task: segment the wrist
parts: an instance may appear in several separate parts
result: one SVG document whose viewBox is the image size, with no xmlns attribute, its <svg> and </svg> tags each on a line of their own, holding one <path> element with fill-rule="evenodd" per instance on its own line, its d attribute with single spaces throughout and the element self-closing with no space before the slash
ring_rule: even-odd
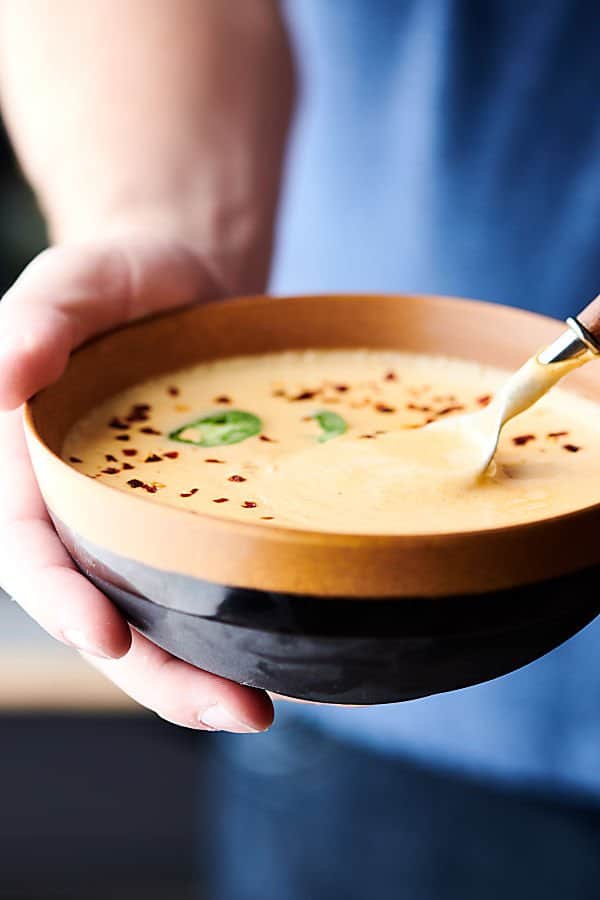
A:
<svg viewBox="0 0 600 900">
<path fill-rule="evenodd" d="M 258 293 L 264 291 L 268 277 L 273 237 L 273 224 L 276 202 L 275 190 L 269 205 L 263 196 L 259 202 L 249 197 L 245 203 L 235 203 L 224 196 L 212 199 L 200 190 L 191 188 L 178 196 L 136 196 L 134 191 L 104 193 L 96 202 L 87 194 L 84 204 L 70 200 L 67 192 L 59 190 L 60 203 L 44 203 L 51 243 L 72 244 L 100 240 L 125 241 L 141 237 L 163 238 L 184 245 L 201 258 L 215 280 L 227 294 Z"/>
</svg>

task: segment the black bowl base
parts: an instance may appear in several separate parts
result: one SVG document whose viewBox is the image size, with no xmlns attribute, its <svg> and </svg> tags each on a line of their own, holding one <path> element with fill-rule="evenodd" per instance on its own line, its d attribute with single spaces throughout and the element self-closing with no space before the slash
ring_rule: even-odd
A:
<svg viewBox="0 0 600 900">
<path fill-rule="evenodd" d="M 599 581 L 600 567 L 528 586 L 476 595 L 436 598 L 359 599 L 294 595 L 223 586 L 173 572 L 166 572 L 96 547 L 55 520 L 57 530 L 80 570 L 114 602 L 133 626 L 157 645 L 191 664 L 234 681 L 293 698 L 323 703 L 362 705 L 404 701 L 474 685 L 508 673 L 531 662 L 558 646 L 595 618 L 600 611 L 600 598 L 595 587 Z"/>
<path fill-rule="evenodd" d="M 526 620 L 515 624 L 487 622 L 473 616 L 470 626 L 440 632 L 431 620 L 429 632 L 408 617 L 403 633 L 402 622 L 412 601 L 392 601 L 398 618 L 396 633 L 381 633 L 376 627 L 370 635 L 367 620 L 364 634 L 309 633 L 269 630 L 167 608 L 88 573 L 92 581 L 111 598 L 135 628 L 164 649 L 194 665 L 237 682 L 298 699 L 327 703 L 361 705 L 404 701 L 477 684 L 513 671 L 556 647 L 593 619 L 598 612 L 597 603 L 581 602 L 577 608 L 567 601 L 561 615 L 547 616 L 543 622 Z M 389 601 L 367 601 L 371 621 L 380 611 L 383 620 L 389 616 Z M 238 604 L 247 592 L 250 609 L 256 602 L 255 592 L 231 591 Z M 453 604 L 453 600 L 417 601 L 417 603 Z M 486 599 L 478 596 L 474 602 L 485 607 Z M 303 602 L 310 598 L 292 598 L 292 603 Z M 319 601 L 323 610 L 332 600 Z M 282 606 L 291 599 L 280 595 Z M 344 601 L 362 606 L 365 601 Z"/>
</svg>

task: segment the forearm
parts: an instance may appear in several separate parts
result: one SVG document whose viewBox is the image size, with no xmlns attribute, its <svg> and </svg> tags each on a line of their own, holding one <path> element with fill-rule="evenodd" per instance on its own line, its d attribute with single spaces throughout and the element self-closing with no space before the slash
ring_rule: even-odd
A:
<svg viewBox="0 0 600 900">
<path fill-rule="evenodd" d="M 232 289 L 259 290 L 266 274 L 286 135 L 293 98 L 292 62 L 276 0 L 87 0 L 2 0 L 0 7 L 0 82 L 5 116 L 21 163 L 37 194 L 54 240 L 72 241 L 132 228 L 178 233 L 199 248 Z"/>
</svg>

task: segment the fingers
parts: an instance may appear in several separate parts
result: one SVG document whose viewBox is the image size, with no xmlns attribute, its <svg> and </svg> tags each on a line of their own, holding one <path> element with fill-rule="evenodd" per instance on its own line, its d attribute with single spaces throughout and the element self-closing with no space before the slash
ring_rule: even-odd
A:
<svg viewBox="0 0 600 900">
<path fill-rule="evenodd" d="M 265 693 L 227 680 L 198 669 L 173 657 L 134 631 L 132 635 L 132 646 L 127 656 L 119 660 L 104 660 L 88 658 L 90 662 L 116 685 L 138 702 L 174 724 L 202 730 L 222 730 L 238 733 L 265 731 L 273 721 L 273 706 Z"/>
<path fill-rule="evenodd" d="M 266 694 L 204 672 L 174 658 L 136 633 L 132 634 L 127 624 L 107 598 L 78 573 L 48 520 L 30 465 L 23 433 L 20 412 L 0 413 L 0 581 L 9 594 L 53 636 L 82 650 L 86 658 L 133 698 L 172 723 L 203 730 L 225 730 L 239 733 L 265 730 L 273 721 L 273 707 Z"/>
<path fill-rule="evenodd" d="M 242 732 L 265 730 L 273 720 L 273 707 L 266 694 L 201 671 L 172 657 L 135 633 L 133 639 L 128 625 L 106 597 L 78 573 L 50 524 L 29 463 L 19 411 L 0 413 L 0 580 L 7 591 L 52 635 L 81 649 L 94 664 L 132 697 L 170 721 L 193 728 Z M 223 294 L 193 252 L 184 246 L 169 242 L 129 241 L 124 245 L 114 243 L 56 248 L 45 252 L 26 270 L 0 304 L 0 408 L 13 410 L 32 394 L 61 375 L 72 349 L 94 334 L 139 317 Z"/>
<path fill-rule="evenodd" d="M 55 638 L 98 656 L 116 658 L 127 652 L 131 639 L 129 626 L 106 597 L 78 573 L 48 520 L 30 465 L 22 428 L 20 412 L 0 413 L 0 583 L 15 600 Z"/>
<path fill-rule="evenodd" d="M 221 291 L 195 253 L 185 245 L 166 240 L 138 238 L 92 244 L 57 247 L 45 251 L 30 264 L 4 297 L 0 306 L 0 409 L 14 409 L 38 390 L 57 379 L 66 365 L 71 350 L 93 335 L 149 314 L 221 295 Z"/>
<path fill-rule="evenodd" d="M 30 519 L 14 524 L 8 534 L 5 545 L 0 552 L 0 569 L 3 587 L 46 631 L 59 640 L 95 655 L 116 658 L 126 653 L 130 644 L 130 634 L 128 626 L 107 598 L 77 572 L 48 521 Z"/>
</svg>

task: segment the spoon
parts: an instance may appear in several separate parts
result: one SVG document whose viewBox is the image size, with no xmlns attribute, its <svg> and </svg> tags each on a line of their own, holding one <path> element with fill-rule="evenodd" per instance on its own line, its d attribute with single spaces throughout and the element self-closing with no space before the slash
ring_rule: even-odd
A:
<svg viewBox="0 0 600 900">
<path fill-rule="evenodd" d="M 556 340 L 532 357 L 508 379 L 488 406 L 477 412 L 438 421 L 425 427 L 429 429 L 456 435 L 457 440 L 468 441 L 477 445 L 477 471 L 481 474 L 488 468 L 496 451 L 501 430 L 508 421 L 531 406 L 551 388 L 554 384 L 571 371 L 600 355 L 600 294 L 575 317 L 571 317 L 566 320 L 568 327 Z"/>
</svg>

